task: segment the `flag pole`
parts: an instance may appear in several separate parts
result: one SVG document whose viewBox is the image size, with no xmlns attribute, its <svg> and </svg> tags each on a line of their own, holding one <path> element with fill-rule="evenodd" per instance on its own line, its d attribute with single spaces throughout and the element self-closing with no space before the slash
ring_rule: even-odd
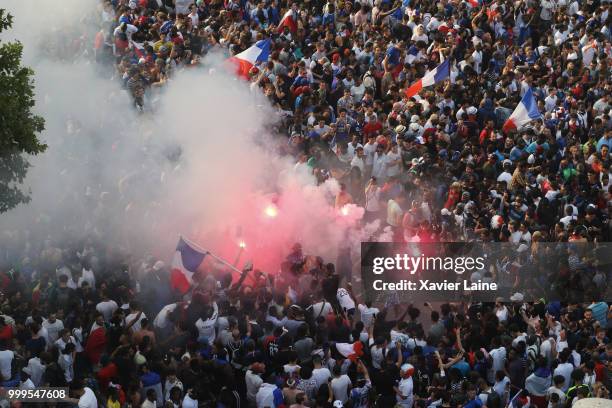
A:
<svg viewBox="0 0 612 408">
<path fill-rule="evenodd" d="M 240 274 L 244 273 L 233 265 L 209 251 L 206 251 L 206 254 L 210 256 L 214 259 L 223 264 L 234 271 Z"/>
</svg>

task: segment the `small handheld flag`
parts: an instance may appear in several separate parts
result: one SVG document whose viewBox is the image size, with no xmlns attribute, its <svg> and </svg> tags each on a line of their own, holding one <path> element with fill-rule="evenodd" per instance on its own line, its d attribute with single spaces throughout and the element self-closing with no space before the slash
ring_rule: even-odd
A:
<svg viewBox="0 0 612 408">
<path fill-rule="evenodd" d="M 411 97 L 419 93 L 423 88 L 434 85 L 450 77 L 450 59 L 447 59 L 439 65 L 434 69 L 426 73 L 422 78 L 411 85 L 406 91 L 406 96 Z"/>
<path fill-rule="evenodd" d="M 259 63 L 267 61 L 269 57 L 271 48 L 271 40 L 269 39 L 259 41 L 244 51 L 230 58 L 231 63 L 232 62 L 237 66 L 236 73 L 240 76 L 247 78 L 251 68 Z"/>
<path fill-rule="evenodd" d="M 294 11 L 290 8 L 284 15 L 279 24 L 277 28 L 277 33 L 282 33 L 285 27 L 289 28 L 290 32 L 294 35 L 297 31 L 297 24 L 295 16 Z"/>
<path fill-rule="evenodd" d="M 507 133 L 513 130 L 517 130 L 533 120 L 541 119 L 541 114 L 537 108 L 537 104 L 532 92 L 531 88 L 529 88 L 514 111 L 503 126 L 503 131 Z"/>
</svg>

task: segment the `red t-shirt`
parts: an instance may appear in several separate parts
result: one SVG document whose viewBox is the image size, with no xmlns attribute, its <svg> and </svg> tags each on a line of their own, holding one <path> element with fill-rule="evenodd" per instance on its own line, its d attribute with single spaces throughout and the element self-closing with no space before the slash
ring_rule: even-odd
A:
<svg viewBox="0 0 612 408">
<path fill-rule="evenodd" d="M 382 124 L 378 121 L 374 121 L 376 122 L 369 122 L 364 126 L 363 131 L 365 139 L 366 139 L 371 135 L 375 135 L 379 133 L 382 129 Z"/>
<path fill-rule="evenodd" d="M 13 335 L 13 329 L 11 325 L 7 324 L 1 329 L 0 330 L 0 340 L 6 340 L 10 343 L 12 341 Z"/>
</svg>

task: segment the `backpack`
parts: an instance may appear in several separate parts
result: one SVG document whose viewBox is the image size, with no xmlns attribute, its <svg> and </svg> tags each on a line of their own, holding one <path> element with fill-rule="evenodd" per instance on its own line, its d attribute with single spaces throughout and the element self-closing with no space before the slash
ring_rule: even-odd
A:
<svg viewBox="0 0 612 408">
<path fill-rule="evenodd" d="M 540 339 L 538 338 L 535 344 L 532 345 L 527 348 L 527 358 L 530 371 L 534 371 L 538 356 L 540 355 Z"/>
</svg>

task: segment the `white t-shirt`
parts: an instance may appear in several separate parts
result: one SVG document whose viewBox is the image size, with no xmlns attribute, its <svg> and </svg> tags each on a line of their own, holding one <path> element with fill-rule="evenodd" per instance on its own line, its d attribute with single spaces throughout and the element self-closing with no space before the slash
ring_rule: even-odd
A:
<svg viewBox="0 0 612 408">
<path fill-rule="evenodd" d="M 504 370 L 506 358 L 506 350 L 504 347 L 500 347 L 492 350 L 489 353 L 492 359 L 492 367 L 489 374 L 489 379 L 492 383 L 494 381 L 496 371 Z"/>
<path fill-rule="evenodd" d="M 509 184 L 512 178 L 512 174 L 506 171 L 504 171 L 498 176 L 497 181 L 500 182 L 505 181 L 507 185 Z"/>
<path fill-rule="evenodd" d="M 208 339 L 209 344 L 213 344 L 216 336 L 215 327 L 218 317 L 218 308 L 216 302 L 213 305 L 213 313 L 210 318 L 204 320 L 201 318 L 197 320 L 195 324 L 199 334 L 198 341 L 204 338 Z"/>
<path fill-rule="evenodd" d="M 401 221 L 403 214 L 403 212 L 400 206 L 397 202 L 393 200 L 389 200 L 387 207 L 387 223 L 394 227 L 398 227 L 401 225 Z"/>
<path fill-rule="evenodd" d="M 393 177 L 399 175 L 401 170 L 401 162 L 396 163 L 398 164 L 391 165 L 387 167 L 387 176 L 389 177 Z M 401 159 L 401 154 L 400 156 L 399 152 L 394 153 L 393 151 L 389 151 L 387 154 L 387 163 L 391 164 L 391 163 Z"/>
<path fill-rule="evenodd" d="M 9 350 L 0 351 L 0 374 L 2 375 L 3 379 L 7 380 L 11 379 L 12 375 L 12 371 L 11 369 L 12 365 L 12 361 L 14 357 L 13 351 Z"/>
<path fill-rule="evenodd" d="M 40 358 L 36 357 L 32 357 L 28 362 L 27 368 L 29 369 L 30 373 L 30 377 L 35 385 L 36 386 L 41 386 L 42 378 L 46 368 L 41 362 Z"/>
<path fill-rule="evenodd" d="M 411 408 L 413 404 L 414 399 L 413 394 L 413 382 L 412 377 L 408 377 L 410 378 L 405 378 L 400 381 L 398 385 L 398 388 L 401 394 L 397 396 L 397 403 L 401 406 L 407 408 Z M 402 396 L 407 398 L 402 398 Z"/>
<path fill-rule="evenodd" d="M 508 385 L 509 383 L 510 385 L 510 381 L 509 377 L 505 376 L 501 381 L 495 382 L 493 389 L 499 396 L 502 396 L 502 400 Z"/>
<path fill-rule="evenodd" d="M 380 193 L 381 189 L 378 187 L 367 189 L 365 194 L 366 196 L 366 203 L 365 207 L 366 211 L 375 212 L 380 211 L 381 207 L 380 198 Z"/>
<path fill-rule="evenodd" d="M 142 320 L 146 318 L 146 316 L 144 312 L 143 311 L 138 319 L 131 327 L 132 332 L 134 332 L 138 331 L 142 328 L 141 323 Z M 138 313 L 131 313 L 126 316 L 125 321 L 126 327 L 130 325 L 137 317 Z"/>
<path fill-rule="evenodd" d="M 571 381 L 571 374 L 574 370 L 574 366 L 570 363 L 566 362 L 567 363 L 562 363 L 557 366 L 554 371 L 553 376 L 560 375 L 562 375 L 565 379 L 565 381 L 563 387 L 563 391 L 566 392 L 569 388 Z"/>
<path fill-rule="evenodd" d="M 520 342 L 522 341 L 526 343 L 527 339 L 527 335 L 525 333 L 521 333 L 523 334 L 519 334 L 512 342 L 512 346 L 515 347 L 517 347 L 519 343 Z"/>
<path fill-rule="evenodd" d="M 96 306 L 96 311 L 97 311 L 104 316 L 105 321 L 110 321 L 111 317 L 112 319 L 112 315 L 118 308 L 118 306 L 116 302 L 112 300 L 107 300 L 109 301 L 105 301 L 99 302 Z"/>
<path fill-rule="evenodd" d="M 366 165 L 371 166 L 373 165 L 374 152 L 375 154 L 376 150 L 378 143 L 374 142 L 376 143 L 369 144 L 371 143 L 366 143 L 363 148 L 364 148 L 364 154 L 366 158 L 365 163 Z"/>
<path fill-rule="evenodd" d="M 339 400 L 345 403 L 348 401 L 348 389 L 351 384 L 351 380 L 346 374 L 339 377 L 332 379 L 331 383 L 332 393 L 333 391 L 334 400 Z"/>
<path fill-rule="evenodd" d="M 387 157 L 384 153 L 379 154 L 378 152 L 375 152 L 373 156 L 372 163 L 373 167 L 372 172 L 372 176 L 373 176 L 380 180 L 384 180 L 386 175 L 386 171 Z"/>
<path fill-rule="evenodd" d="M 255 403 L 256 399 L 256 395 L 260 386 L 264 383 L 260 376 L 254 373 L 250 369 L 246 373 L 245 378 L 247 393 L 247 400 L 252 403 Z"/>
<path fill-rule="evenodd" d="M 292 364 L 288 363 L 290 364 L 285 364 L 283 367 L 284 373 L 291 377 L 297 376 L 297 374 L 301 368 L 302 367 L 296 364 Z"/>
<path fill-rule="evenodd" d="M 522 234 L 519 230 L 512 232 L 509 238 L 509 242 L 516 244 L 520 243 L 522 236 Z"/>
<path fill-rule="evenodd" d="M 323 301 L 324 302 L 319 302 L 314 304 L 312 307 L 313 312 L 313 316 L 316 318 L 320 316 L 326 316 L 333 311 L 333 309 L 331 303 Z"/>
<path fill-rule="evenodd" d="M 506 306 L 504 304 L 501 309 L 496 309 L 496 315 L 500 322 L 505 322 L 508 318 L 508 310 Z"/>
<path fill-rule="evenodd" d="M 546 358 L 548 360 L 546 361 L 551 361 L 552 352 L 552 348 L 551 344 L 550 339 L 545 339 L 540 345 L 540 355 Z"/>
<path fill-rule="evenodd" d="M 371 354 L 372 364 L 374 368 L 379 369 L 381 368 L 381 364 L 384 359 L 384 347 L 380 347 L 376 346 L 371 348 Z M 372 338 L 370 341 L 373 342 Z"/>
<path fill-rule="evenodd" d="M 125 33 L 129 41 L 130 40 L 131 40 L 133 34 L 137 32 L 138 32 L 138 28 L 135 26 L 130 24 L 126 24 L 126 28 Z M 119 26 L 113 31 L 113 36 L 118 36 L 121 32 L 121 26 Z"/>
<path fill-rule="evenodd" d="M 84 394 L 79 398 L 78 407 L 81 408 L 97 408 L 98 406 L 97 400 L 95 395 L 93 391 L 88 387 L 84 387 Z"/>
<path fill-rule="evenodd" d="M 70 336 L 68 342 L 64 341 L 61 337 L 57 340 L 56 340 L 55 344 L 61 353 L 63 351 L 68 343 L 71 343 L 75 345 L 75 349 L 77 343 L 73 336 Z"/>
<path fill-rule="evenodd" d="M 340 287 L 337 291 L 337 298 L 340 305 L 340 306 L 346 310 L 355 309 L 355 303 L 346 289 Z"/>
<path fill-rule="evenodd" d="M 87 282 L 91 288 L 95 290 L 95 277 L 93 271 L 89 270 L 87 270 L 83 268 L 82 271 L 82 276 L 78 279 L 77 286 L 81 287 L 83 282 Z"/>
<path fill-rule="evenodd" d="M 169 323 L 168 315 L 174 312 L 177 306 L 176 302 L 163 307 L 159 313 L 158 313 L 153 322 L 154 327 L 161 329 L 163 329 L 167 327 Z"/>
<path fill-rule="evenodd" d="M 317 388 L 324 384 L 326 384 L 329 378 L 331 378 L 331 373 L 329 369 L 324 367 L 320 367 L 322 368 L 317 368 L 313 369 L 312 374 L 312 378 L 314 378 L 317 384 Z"/>
<path fill-rule="evenodd" d="M 61 354 L 59 357 L 58 362 L 61 368 L 63 369 L 66 382 L 71 382 L 74 378 L 74 362 L 71 354 Z"/>
<path fill-rule="evenodd" d="M 184 398 L 182 404 L 182 408 L 197 408 L 198 406 L 198 401 L 194 399 L 192 399 L 187 393 Z"/>
<path fill-rule="evenodd" d="M 370 326 L 373 322 L 373 320 L 378 313 L 380 312 L 378 308 L 372 307 L 368 307 L 365 305 L 361 304 L 357 306 L 359 311 L 360 311 L 361 315 L 361 320 L 366 328 Z"/>
<path fill-rule="evenodd" d="M 473 67 L 476 72 L 476 73 L 480 74 L 481 72 L 481 65 L 483 57 L 481 51 L 475 50 L 472 54 L 472 58 L 474 62 L 474 66 Z"/>
<path fill-rule="evenodd" d="M 550 396 L 554 393 L 558 395 L 559 397 L 559 402 L 562 404 L 566 401 L 566 396 L 564 392 L 558 388 L 554 386 L 551 386 L 547 391 L 547 400 L 550 400 Z M 549 407 L 551 406 L 549 402 Z"/>
<path fill-rule="evenodd" d="M 64 329 L 63 321 L 57 319 L 52 323 L 45 319 L 42 324 L 43 328 L 45 328 L 47 332 L 48 336 L 48 340 L 53 344 L 59 337 L 60 331 Z"/>
<path fill-rule="evenodd" d="M 36 387 L 30 378 L 29 377 L 26 381 L 22 382 L 19 388 L 22 389 L 35 389 Z"/>
</svg>

